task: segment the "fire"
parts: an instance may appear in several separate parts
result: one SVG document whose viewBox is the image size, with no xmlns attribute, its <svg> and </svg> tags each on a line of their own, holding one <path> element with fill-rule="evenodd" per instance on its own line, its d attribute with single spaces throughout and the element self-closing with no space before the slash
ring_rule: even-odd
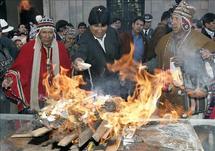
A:
<svg viewBox="0 0 215 151">
<path fill-rule="evenodd" d="M 111 99 L 103 97 L 95 96 L 93 92 L 86 91 L 80 88 L 80 85 L 84 84 L 82 76 L 75 76 L 70 78 L 65 74 L 66 72 L 62 69 L 62 74 L 53 77 L 51 81 L 49 76 L 43 81 L 47 91 L 48 97 L 54 100 L 61 101 L 70 101 L 63 107 L 68 115 L 69 125 L 78 129 L 83 123 L 93 128 L 93 123 L 99 120 L 107 121 L 108 124 L 106 125 L 111 131 L 109 137 L 106 137 L 106 139 L 110 137 L 120 138 L 119 136 L 127 135 L 128 128 L 134 130 L 144 124 L 147 124 L 150 118 L 155 111 L 156 110 L 158 101 L 162 93 L 163 88 L 173 82 L 176 78 L 172 78 L 172 73 L 169 71 L 156 70 L 154 75 L 149 74 L 145 69 L 145 66 L 139 63 L 133 62 L 133 55 L 134 47 L 131 43 L 131 50 L 130 54 L 124 55 L 121 59 L 117 61 L 112 65 L 108 65 L 108 68 L 111 70 L 119 73 L 122 80 L 128 79 L 133 81 L 136 85 L 134 93 L 125 100 L 120 97 L 111 97 Z M 103 108 L 106 102 L 112 102 L 117 108 L 113 111 L 108 111 Z M 172 111 L 172 114 L 177 118 L 177 112 Z M 61 105 L 64 103 L 60 103 Z"/>
<path fill-rule="evenodd" d="M 67 99 L 74 99 L 82 100 L 87 97 L 89 93 L 88 91 L 84 91 L 81 89 L 79 87 L 84 84 L 84 80 L 83 80 L 82 76 L 75 76 L 71 78 L 70 79 L 67 75 L 67 71 L 65 69 L 61 68 L 61 74 L 56 75 L 55 77 L 51 77 L 51 75 L 47 75 L 44 81 L 43 82 L 44 86 L 45 86 L 48 97 L 54 99 L 54 100 L 58 100 L 62 98 Z"/>
<path fill-rule="evenodd" d="M 123 135 L 125 129 L 129 127 L 133 127 L 137 128 L 147 123 L 149 119 L 156 109 L 157 102 L 162 93 L 162 88 L 167 84 L 171 83 L 172 81 L 171 73 L 168 71 L 157 70 L 154 76 L 150 74 L 144 69 L 145 67 L 141 64 L 137 63 L 133 61 L 133 54 L 134 48 L 131 43 L 131 53 L 124 56 L 118 61 L 113 64 L 108 66 L 112 71 L 118 71 L 123 80 L 126 79 L 130 79 L 136 83 L 136 87 L 133 95 L 128 97 L 126 101 L 122 101 L 118 102 L 119 112 L 103 112 L 105 113 L 100 112 L 101 119 L 108 121 L 109 124 L 106 126 L 113 128 L 115 135 Z"/>
</svg>

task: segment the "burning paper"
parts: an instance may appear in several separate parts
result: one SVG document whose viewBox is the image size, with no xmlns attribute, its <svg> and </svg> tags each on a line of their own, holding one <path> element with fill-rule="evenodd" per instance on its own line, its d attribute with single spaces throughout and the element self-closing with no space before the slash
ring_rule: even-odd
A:
<svg viewBox="0 0 215 151">
<path fill-rule="evenodd" d="M 142 64 L 133 62 L 133 58 L 130 54 L 124 56 L 118 61 L 112 65 L 108 65 L 109 69 L 113 71 L 118 71 L 122 79 L 127 79 L 131 80 L 136 83 L 135 91 L 132 96 L 128 96 L 127 101 L 120 97 L 106 96 L 101 96 L 97 95 L 93 92 L 87 91 L 79 88 L 80 85 L 85 83 L 84 82 L 81 76 L 75 76 L 71 78 L 67 77 L 65 73 L 58 75 L 54 77 L 50 84 L 47 78 L 44 82 L 46 88 L 48 93 L 48 97 L 53 100 L 58 101 L 54 106 L 49 106 L 42 111 L 45 112 L 44 117 L 50 120 L 54 120 L 59 116 L 67 120 L 66 124 L 60 128 L 65 127 L 71 129 L 75 129 L 79 132 L 81 127 L 79 126 L 84 124 L 84 125 L 94 129 L 97 122 L 102 120 L 107 121 L 107 125 L 104 126 L 109 129 L 106 139 L 113 138 L 121 138 L 121 136 L 127 136 L 132 137 L 136 129 L 141 127 L 143 125 L 147 124 L 149 119 L 156 109 L 156 105 L 160 96 L 161 96 L 163 87 L 167 85 L 173 81 L 171 72 L 167 71 L 157 70 L 154 75 L 152 75 L 145 71 Z M 129 128 L 130 130 L 129 134 L 128 132 Z"/>
</svg>

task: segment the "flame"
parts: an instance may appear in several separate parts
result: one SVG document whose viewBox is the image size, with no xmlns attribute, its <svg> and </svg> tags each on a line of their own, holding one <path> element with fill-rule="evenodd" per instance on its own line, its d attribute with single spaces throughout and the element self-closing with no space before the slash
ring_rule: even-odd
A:
<svg viewBox="0 0 215 151">
<path fill-rule="evenodd" d="M 112 65 L 107 65 L 110 70 L 119 72 L 122 80 L 129 79 L 136 83 L 136 87 L 133 95 L 128 97 L 126 102 L 125 100 L 118 102 L 119 112 L 100 112 L 101 119 L 108 121 L 109 124 L 106 126 L 113 128 L 115 135 L 123 135 L 126 128 L 129 127 L 133 127 L 137 128 L 147 123 L 149 119 L 156 109 L 156 105 L 159 98 L 161 96 L 163 87 L 167 85 L 173 81 L 171 74 L 169 71 L 156 70 L 154 75 L 149 74 L 145 69 L 145 67 L 141 64 L 133 61 L 134 46 L 131 43 L 131 52 L 123 57 L 118 61 L 117 61 Z"/>
<path fill-rule="evenodd" d="M 120 76 L 122 80 L 128 79 L 133 81 L 136 85 L 133 95 L 128 97 L 125 101 L 122 97 L 112 97 L 111 102 L 116 105 L 116 109 L 113 111 L 108 111 L 103 108 L 105 101 L 101 100 L 95 100 L 93 96 L 93 92 L 87 91 L 80 88 L 80 85 L 84 84 L 82 76 L 75 76 L 71 78 L 68 77 L 63 69 L 61 69 L 62 73 L 50 79 L 50 76 L 47 76 L 44 82 L 47 91 L 48 97 L 57 100 L 73 100 L 65 108 L 68 112 L 69 115 L 68 118 L 70 126 L 76 127 L 80 127 L 80 124 L 84 123 L 93 128 L 93 123 L 101 119 L 107 121 L 108 124 L 105 126 L 111 129 L 110 136 L 117 138 L 122 135 L 126 135 L 128 128 L 134 130 L 144 124 L 147 124 L 150 118 L 157 108 L 157 104 L 160 97 L 162 93 L 163 88 L 167 85 L 173 83 L 173 80 L 178 80 L 177 76 L 180 74 L 176 74 L 176 78 L 173 78 L 173 73 L 168 70 L 167 71 L 159 70 L 155 70 L 154 75 L 150 74 L 145 70 L 145 66 L 139 63 L 133 61 L 134 46 L 131 43 L 131 51 L 129 54 L 125 55 L 119 60 L 114 62 L 114 64 L 108 66 L 109 69 L 115 72 L 119 72 Z M 174 118 L 178 118 L 177 111 L 170 110 Z M 167 118 L 168 114 L 163 117 Z M 106 137 L 106 139 L 111 137 Z"/>
<path fill-rule="evenodd" d="M 75 76 L 71 78 L 67 76 L 67 70 L 61 68 L 61 73 L 59 74 L 54 77 L 51 76 L 53 75 L 46 75 L 46 77 L 43 81 L 43 85 L 45 86 L 48 97 L 53 99 L 56 100 L 60 100 L 61 98 L 68 99 L 76 99 L 81 100 L 87 97 L 89 93 L 88 91 L 83 91 L 82 89 L 78 88 L 85 83 L 82 76 Z M 78 94 L 80 95 L 77 95 Z"/>
</svg>

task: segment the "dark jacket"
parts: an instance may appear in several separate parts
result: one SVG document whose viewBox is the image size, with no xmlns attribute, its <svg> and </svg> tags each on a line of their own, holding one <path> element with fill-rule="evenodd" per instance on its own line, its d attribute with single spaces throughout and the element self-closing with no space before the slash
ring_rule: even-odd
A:
<svg viewBox="0 0 215 151">
<path fill-rule="evenodd" d="M 2 85 L 2 82 L 5 74 L 12 64 L 14 59 L 11 54 L 13 53 L 11 52 L 16 50 L 10 48 L 14 47 L 12 46 L 14 45 L 10 45 L 10 40 L 1 37 L 0 40 L 0 85 Z M 7 98 L 4 93 L 2 88 L 0 88 L 0 113 L 9 113 L 10 111 L 10 99 Z M 15 58 L 16 55 L 17 54 L 13 54 Z"/>
<path fill-rule="evenodd" d="M 110 64 L 114 62 L 114 60 L 116 60 L 120 58 L 121 47 L 118 35 L 116 31 L 110 27 L 109 26 L 106 33 L 106 37 L 104 42 L 105 48 L 105 53 L 99 42 L 95 39 L 93 35 L 89 29 L 83 34 L 78 42 L 79 46 L 79 48 L 76 53 L 74 59 L 79 58 L 77 57 L 82 58 L 85 62 L 91 64 L 92 66 L 90 69 L 92 76 L 93 81 L 95 85 L 95 83 L 99 83 L 106 82 L 105 78 L 106 79 L 114 79 L 117 77 L 116 74 L 108 71 L 106 64 Z M 85 80 L 89 80 L 89 75 L 88 71 L 84 71 L 84 76 Z"/>
<path fill-rule="evenodd" d="M 208 38 L 212 39 L 210 35 L 209 35 L 205 29 L 206 28 L 202 28 L 201 33 L 208 37 Z M 214 36 L 213 38 L 215 38 L 215 33 Z"/>
<path fill-rule="evenodd" d="M 19 52 L 18 48 L 16 46 L 12 40 L 4 36 L 3 36 L 1 37 L 0 38 L 0 43 L 2 46 L 3 47 L 8 49 L 8 51 L 14 60 L 16 58 Z"/>
<path fill-rule="evenodd" d="M 150 42 L 149 41 L 148 50 L 148 55 L 149 59 L 154 58 L 156 56 L 155 52 L 155 48 L 157 44 L 161 37 L 162 37 L 166 34 L 170 32 L 171 32 L 171 31 L 167 24 L 160 22 L 154 31 Z"/>
</svg>

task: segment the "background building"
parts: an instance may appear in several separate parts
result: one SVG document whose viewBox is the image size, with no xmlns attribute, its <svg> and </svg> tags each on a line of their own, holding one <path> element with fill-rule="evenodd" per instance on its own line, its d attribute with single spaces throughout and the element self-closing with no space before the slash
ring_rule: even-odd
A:
<svg viewBox="0 0 215 151">
<path fill-rule="evenodd" d="M 167 10 L 175 4 L 175 0 L 28 0 L 32 2 L 32 6 L 36 9 L 38 13 L 54 18 L 55 21 L 62 19 L 66 20 L 70 22 L 76 27 L 79 22 L 83 21 L 87 23 L 88 16 L 91 9 L 93 7 L 96 5 L 103 5 L 108 7 L 111 11 L 112 16 L 122 17 L 124 27 L 125 26 L 129 26 L 131 20 L 133 16 L 138 15 L 142 15 L 145 11 L 145 13 L 149 13 L 153 15 L 152 27 L 155 27 L 160 20 L 161 15 L 163 11 Z M 8 23 L 16 27 L 20 21 L 19 16 L 20 11 L 19 8 L 19 4 L 21 0 L 0 0 L 0 16 L 7 19 Z M 200 19 L 205 13 L 210 12 L 215 13 L 215 0 L 187 0 L 190 4 L 196 7 L 196 13 L 194 18 Z"/>
</svg>

